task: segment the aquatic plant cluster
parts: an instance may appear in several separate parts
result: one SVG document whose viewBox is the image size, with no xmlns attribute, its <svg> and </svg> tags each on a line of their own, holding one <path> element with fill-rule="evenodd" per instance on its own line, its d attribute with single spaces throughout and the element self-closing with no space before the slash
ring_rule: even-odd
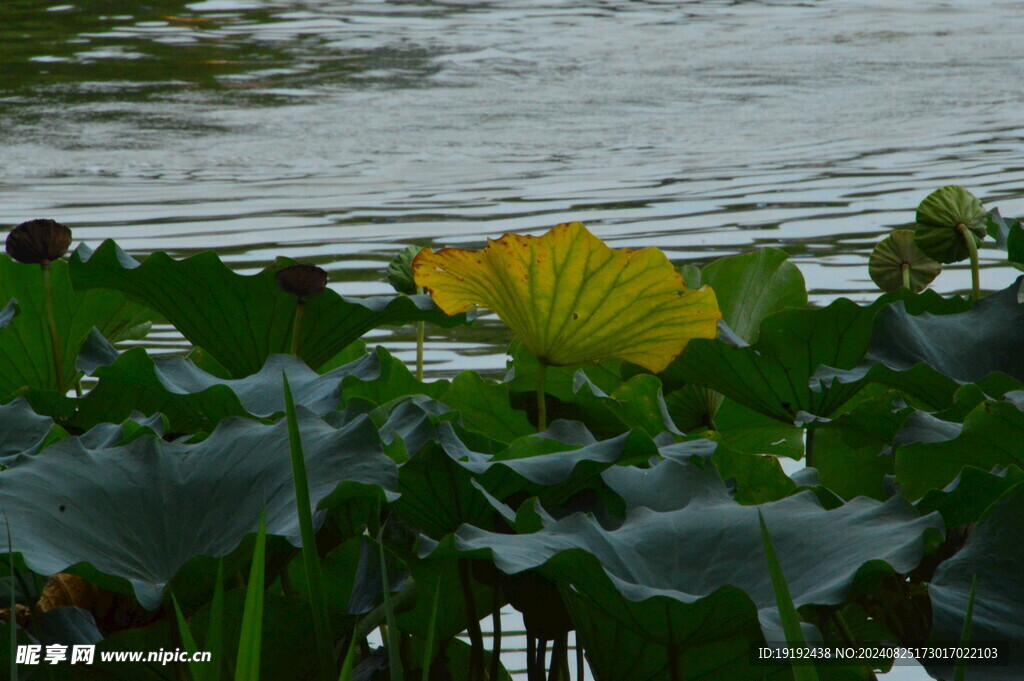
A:
<svg viewBox="0 0 1024 681">
<path fill-rule="evenodd" d="M 988 237 L 1006 251 L 1008 266 L 1024 267 L 1024 230 L 959 187 L 944 187 L 921 202 L 913 230 L 895 231 L 871 255 L 870 275 L 886 292 L 868 305 L 840 299 L 824 307 L 809 306 L 802 274 L 781 250 L 766 249 L 676 269 L 657 249 L 611 250 L 577 222 L 558 226 L 542 237 L 507 235 L 479 251 L 407 248 L 388 269 L 397 296 L 360 299 L 334 293 L 320 268 L 281 259 L 256 276 L 234 274 L 212 251 L 178 261 L 158 251 L 139 262 L 110 241 L 70 253 L 71 230 L 48 219 L 15 227 L 0 262 L 0 499 L 6 533 L 0 575 L 0 667 L 14 679 L 505 679 L 499 611 L 509 605 L 521 612 L 527 630 L 527 681 L 569 679 L 586 665 L 598 681 L 870 679 L 893 664 L 893 655 L 838 664 L 768 663 L 754 654 L 768 643 L 848 646 L 1001 643 L 999 661 L 920 658 L 935 679 L 1017 679 L 1024 675 L 1024 576 L 1016 531 L 1024 522 L 1024 309 L 1020 284 L 984 295 L 977 269 L 977 245 Z M 504 380 L 464 371 L 450 380 L 422 381 L 422 349 L 415 370 L 359 337 L 379 326 L 416 324 L 436 335 L 457 333 L 478 307 L 493 310 L 515 335 Z M 213 662 L 18 666 L 14 651 L 27 643 L 95 644 L 98 650 L 210 650 Z M 944 263 L 970 258 L 974 274 L 971 296 L 942 296 L 926 288 Z M 156 356 L 137 344 L 157 321 L 170 323 L 193 345 L 186 356 Z M 491 616 L 494 634 L 485 639 L 480 622 Z"/>
</svg>

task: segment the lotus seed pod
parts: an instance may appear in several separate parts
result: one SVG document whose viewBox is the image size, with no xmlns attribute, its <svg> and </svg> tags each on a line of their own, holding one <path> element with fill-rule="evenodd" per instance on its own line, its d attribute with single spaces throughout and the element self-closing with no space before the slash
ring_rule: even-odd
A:
<svg viewBox="0 0 1024 681">
<path fill-rule="evenodd" d="M 279 270 L 275 275 L 278 286 L 284 291 L 298 297 L 301 301 L 307 298 L 319 294 L 327 288 L 327 272 L 321 268 L 310 264 L 296 264 Z"/>
<path fill-rule="evenodd" d="M 905 267 L 908 274 L 909 289 L 916 294 L 925 289 L 941 271 L 942 265 L 926 255 L 915 245 L 914 232 L 910 230 L 896 230 L 876 245 L 869 258 L 869 274 L 876 285 L 883 291 L 890 292 L 900 289 L 905 283 L 903 272 Z"/>
<path fill-rule="evenodd" d="M 6 251 L 15 261 L 32 264 L 48 263 L 63 256 L 67 252 L 72 240 L 71 230 L 62 224 L 50 219 L 37 219 L 21 223 L 10 232 L 6 239 Z"/>
<path fill-rule="evenodd" d="M 421 247 L 413 245 L 405 248 L 391 261 L 387 268 L 386 279 L 396 292 L 406 294 L 413 294 L 417 291 L 412 268 L 412 261 L 420 251 Z"/>
<path fill-rule="evenodd" d="M 941 263 L 957 262 L 969 257 L 969 249 L 965 241 L 966 236 L 973 238 L 976 246 L 980 244 L 986 233 L 985 219 L 986 212 L 980 200 L 961 186 L 949 185 L 934 192 L 924 199 L 917 209 L 914 239 L 918 248 L 928 256 Z"/>
</svg>

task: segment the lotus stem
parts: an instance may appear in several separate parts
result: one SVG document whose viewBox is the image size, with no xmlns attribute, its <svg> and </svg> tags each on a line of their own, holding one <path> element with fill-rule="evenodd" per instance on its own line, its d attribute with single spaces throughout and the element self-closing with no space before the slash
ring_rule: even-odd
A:
<svg viewBox="0 0 1024 681">
<path fill-rule="evenodd" d="M 912 292 L 911 286 L 910 269 L 910 265 L 907 263 L 903 263 L 901 266 L 902 280 L 903 287 L 907 289 Z"/>
<path fill-rule="evenodd" d="M 958 224 L 956 228 L 962 236 L 968 249 L 972 276 L 972 300 L 978 300 L 980 297 L 980 273 L 979 258 L 977 244 L 972 233 L 962 224 Z"/>
<path fill-rule="evenodd" d="M 501 608 L 500 591 L 496 587 L 493 591 L 492 604 L 492 649 L 491 654 L 489 679 L 496 681 L 499 677 L 501 648 L 502 640 Z"/>
<path fill-rule="evenodd" d="M 432 658 L 435 636 L 438 609 L 440 598 L 441 579 L 439 575 L 435 582 L 431 610 L 431 616 L 424 652 L 422 664 L 422 681 L 429 681 L 432 664 Z"/>
<path fill-rule="evenodd" d="M 425 343 L 425 321 L 420 320 L 417 324 L 416 370 L 416 379 L 421 382 L 423 381 L 424 343 Z M 417 285 L 416 290 L 417 294 L 425 294 L 425 288 Z"/>
<path fill-rule="evenodd" d="M 544 432 L 547 428 L 546 397 L 545 384 L 547 365 L 543 360 L 539 361 L 537 376 L 537 388 L 538 432 Z"/>
<path fill-rule="evenodd" d="M 576 655 L 576 664 L 577 672 L 576 677 L 578 681 L 583 681 L 585 678 L 585 670 L 584 651 L 582 643 L 580 639 L 579 630 L 577 629 L 575 633 Z"/>
<path fill-rule="evenodd" d="M 290 349 L 290 353 L 295 356 L 298 356 L 298 352 L 301 333 L 301 328 L 305 307 L 305 300 L 299 297 L 294 316 Z"/>
<path fill-rule="evenodd" d="M 461 559 L 458 564 L 459 576 L 467 611 L 467 630 L 471 643 L 469 670 L 466 678 L 470 681 L 475 681 L 483 676 L 484 671 L 483 660 L 483 640 L 476 609 L 475 597 L 472 590 L 472 584 L 471 565 L 467 559 Z"/>
<path fill-rule="evenodd" d="M 846 645 L 851 646 L 855 646 L 857 642 L 856 638 L 850 629 L 838 608 L 834 608 L 830 614 L 838 630 Z M 867 667 L 865 667 L 870 681 L 877 681 L 877 677 L 874 672 Z"/>
<path fill-rule="evenodd" d="M 58 333 L 53 305 L 52 287 L 50 269 L 50 261 L 44 260 L 40 265 L 42 273 L 44 296 L 44 314 L 50 338 L 54 369 L 56 374 L 56 382 L 57 390 L 63 396 L 68 391 L 64 381 L 63 363 L 59 345 Z"/>
</svg>

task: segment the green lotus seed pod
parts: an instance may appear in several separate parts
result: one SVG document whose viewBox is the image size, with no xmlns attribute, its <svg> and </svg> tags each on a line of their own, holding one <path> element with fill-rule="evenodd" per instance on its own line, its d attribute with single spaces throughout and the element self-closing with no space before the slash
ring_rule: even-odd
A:
<svg viewBox="0 0 1024 681">
<path fill-rule="evenodd" d="M 327 273 L 323 269 L 311 264 L 296 264 L 279 270 L 275 276 L 278 286 L 284 291 L 296 296 L 302 301 L 307 298 L 319 294 L 327 288 Z"/>
<path fill-rule="evenodd" d="M 398 293 L 409 294 L 415 293 L 417 289 L 413 276 L 412 261 L 420 251 L 421 247 L 413 245 L 405 248 L 395 257 L 387 267 L 386 276 L 387 281 Z"/>
<path fill-rule="evenodd" d="M 71 230 L 62 224 L 50 219 L 36 219 L 19 224 L 8 234 L 5 244 L 6 252 L 15 260 L 22 263 L 36 264 L 47 263 L 63 256 L 67 251 L 72 240 Z"/>
<path fill-rule="evenodd" d="M 896 230 L 876 245 L 869 258 L 869 274 L 876 285 L 882 290 L 888 292 L 896 291 L 908 283 L 912 293 L 917 293 L 925 289 L 941 271 L 942 265 L 925 254 L 915 245 L 914 231 L 908 230 Z M 908 274 L 904 278 L 904 268 Z"/>
<path fill-rule="evenodd" d="M 924 199 L 917 209 L 914 239 L 918 248 L 930 257 L 942 263 L 953 263 L 969 257 L 969 249 L 965 241 L 965 235 L 973 238 L 976 246 L 980 244 L 986 233 L 985 217 L 986 212 L 980 200 L 961 186 L 949 185 L 934 192 Z"/>
</svg>

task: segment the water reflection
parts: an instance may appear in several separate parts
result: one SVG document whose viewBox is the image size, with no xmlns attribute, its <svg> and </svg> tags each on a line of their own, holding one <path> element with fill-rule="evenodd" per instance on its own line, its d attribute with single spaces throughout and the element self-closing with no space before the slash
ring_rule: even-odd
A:
<svg viewBox="0 0 1024 681">
<path fill-rule="evenodd" d="M 507 231 L 540 233 L 559 221 L 581 220 L 617 247 L 660 246 L 674 261 L 699 263 L 759 246 L 785 247 L 798 262 L 818 303 L 844 294 L 862 300 L 873 295 L 866 269 L 867 254 L 883 232 L 912 221 L 915 204 L 941 184 L 960 182 L 1009 216 L 1024 213 L 1023 90 L 1015 86 L 1023 53 L 1024 4 L 996 0 L 934 0 L 897 6 L 880 0 L 665 3 L 619 0 L 493 0 L 489 2 L 361 2 L 237 0 L 68 3 L 45 7 L 33 0 L 5 0 L 0 8 L 0 225 L 46 215 L 74 226 L 76 237 L 92 242 L 114 237 L 135 254 L 162 249 L 180 256 L 211 247 L 242 271 L 254 271 L 281 254 L 308 260 L 327 268 L 336 290 L 355 295 L 386 293 L 380 270 L 405 244 L 473 246 Z M 486 318 L 471 330 L 434 336 L 430 358 L 435 375 L 469 367 L 500 371 L 507 331 Z M 1005 286 L 1014 276 L 991 247 L 982 250 L 986 288 Z M 942 292 L 969 287 L 966 267 L 950 267 L 936 282 Z M 371 337 L 399 350 L 410 347 L 410 333 L 381 331 Z M 180 341 L 167 332 L 153 342 L 175 348 Z"/>
</svg>

